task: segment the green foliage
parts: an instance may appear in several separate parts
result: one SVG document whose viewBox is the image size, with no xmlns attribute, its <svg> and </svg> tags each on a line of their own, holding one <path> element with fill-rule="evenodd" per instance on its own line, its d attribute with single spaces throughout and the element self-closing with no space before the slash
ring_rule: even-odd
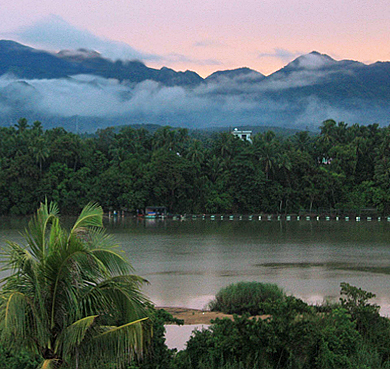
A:
<svg viewBox="0 0 390 369">
<path fill-rule="evenodd" d="M 113 358 L 120 367 L 135 355 L 142 355 L 143 347 L 149 336 L 149 331 L 141 323 L 149 318 L 145 307 L 146 300 L 139 290 L 145 280 L 132 274 L 132 266 L 116 251 L 116 246 L 111 237 L 102 230 L 103 209 L 95 204 L 88 204 L 82 211 L 69 232 L 60 226 L 58 206 L 54 203 L 45 202 L 39 208 L 35 217 L 31 220 L 25 233 L 25 247 L 10 241 L 3 254 L 3 267 L 11 274 L 2 280 L 2 289 L 0 293 L 0 332 L 3 345 L 10 350 L 24 348 L 42 360 L 42 368 L 57 368 L 61 366 L 71 368 L 92 368 L 97 364 Z"/>
<path fill-rule="evenodd" d="M 342 306 L 347 309 L 356 325 L 356 329 L 364 338 L 365 343 L 372 351 L 373 349 L 382 362 L 387 362 L 390 358 L 390 348 L 386 342 L 389 342 L 390 338 L 390 321 L 386 318 L 379 316 L 379 306 L 375 304 L 370 304 L 368 300 L 375 297 L 375 294 L 365 291 L 358 287 L 352 286 L 347 283 L 341 283 L 341 296 L 340 301 Z"/>
<path fill-rule="evenodd" d="M 269 130 L 254 135 L 252 144 L 240 140 L 226 131 L 204 136 L 199 140 L 196 132 L 189 133 L 186 129 L 175 129 L 168 126 L 149 132 L 143 128 L 123 127 L 119 130 L 111 128 L 100 130 L 92 137 L 82 137 L 58 128 L 43 130 L 40 122 L 28 123 L 26 119 L 20 119 L 14 127 L 0 128 L 0 215 L 30 215 L 46 197 L 57 202 L 63 213 L 76 214 L 91 200 L 100 203 L 106 209 L 125 209 L 134 212 L 149 205 L 166 206 L 171 213 L 296 213 L 301 209 L 316 211 L 320 208 L 364 209 L 373 208 L 386 215 L 390 212 L 390 156 L 389 127 L 349 125 L 331 120 L 322 123 L 320 135 L 311 135 L 306 131 L 283 137 Z"/>
<path fill-rule="evenodd" d="M 361 342 L 361 337 L 355 329 L 355 324 L 350 320 L 350 316 L 347 314 L 347 310 L 340 308 L 336 308 L 323 318 L 317 326 L 319 328 L 317 339 L 318 355 L 314 360 L 317 367 L 325 369 L 326 368 L 352 368 L 351 358 L 357 353 L 357 345 Z"/>
<path fill-rule="evenodd" d="M 334 311 L 330 316 L 320 318 L 312 315 L 299 317 L 288 314 L 284 316 L 274 317 L 266 321 L 258 320 L 250 320 L 245 317 L 237 318 L 233 321 L 227 319 L 214 321 L 209 329 L 197 332 L 187 343 L 187 349 L 176 358 L 178 368 L 202 368 L 207 367 L 211 369 L 232 367 L 239 368 L 267 368 L 316 369 L 347 368 L 351 367 L 351 359 L 356 352 L 360 337 L 345 311 Z"/>
<path fill-rule="evenodd" d="M 234 320 L 226 319 L 216 319 L 209 328 L 195 332 L 188 342 L 186 350 L 178 353 L 174 361 L 176 369 L 216 369 L 241 368 L 250 369 L 254 368 L 283 369 L 347 369 L 352 368 L 369 369 L 390 368 L 390 361 L 388 344 L 390 328 L 389 319 L 378 317 L 376 305 L 369 305 L 367 301 L 373 294 L 342 282 L 341 288 L 342 304 L 327 304 L 320 313 L 299 300 L 291 297 L 275 301 L 272 316 L 265 320 L 249 319 L 247 315 L 240 317 L 235 316 Z M 371 314 L 371 322 L 374 326 L 372 332 L 358 328 L 358 320 L 352 316 L 351 311 L 357 316 L 361 314 Z"/>
<path fill-rule="evenodd" d="M 372 327 L 376 320 L 380 319 L 379 311 L 379 307 L 375 304 L 369 304 L 368 300 L 375 297 L 375 294 L 365 291 L 360 288 L 351 285 L 347 283 L 343 282 L 341 285 L 341 296 L 340 301 L 342 306 L 350 313 L 352 318 L 356 321 L 358 330 L 364 333 L 368 332 Z"/>
<path fill-rule="evenodd" d="M 211 311 L 221 311 L 230 314 L 240 314 L 247 313 L 254 315 L 269 313 L 269 306 L 276 302 L 285 298 L 284 291 L 274 284 L 254 282 L 238 282 L 240 283 L 230 285 L 220 290 L 216 295 L 214 300 L 210 302 L 209 306 Z"/>
<path fill-rule="evenodd" d="M 40 362 L 41 362 L 37 356 L 30 353 L 24 350 L 18 350 L 14 352 L 7 350 L 1 343 L 0 348 L 0 369 L 35 369 L 39 366 Z"/>
</svg>

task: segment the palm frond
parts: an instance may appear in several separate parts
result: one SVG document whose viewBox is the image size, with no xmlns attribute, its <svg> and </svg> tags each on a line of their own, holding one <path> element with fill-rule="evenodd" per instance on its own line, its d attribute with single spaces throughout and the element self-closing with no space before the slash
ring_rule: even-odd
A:
<svg viewBox="0 0 390 369">
<path fill-rule="evenodd" d="M 57 369 L 59 366 L 59 360 L 54 358 L 55 359 L 45 359 L 40 367 L 40 369 Z"/>
<path fill-rule="evenodd" d="M 1 295 L 0 310 L 1 333 L 4 341 L 10 341 L 11 345 L 25 344 L 31 346 L 38 346 L 46 344 L 49 333 L 46 324 L 47 320 L 45 314 L 42 315 L 40 311 L 35 306 L 33 302 L 24 294 L 17 291 L 10 291 Z"/>
<path fill-rule="evenodd" d="M 46 199 L 45 203 L 41 203 L 40 208 L 38 209 L 36 214 L 29 223 L 27 228 L 24 233 L 24 236 L 30 248 L 32 253 L 36 258 L 40 259 L 44 257 L 47 252 L 46 248 L 47 246 L 47 239 L 48 229 L 49 225 L 53 223 L 57 219 L 58 223 L 58 218 L 59 210 L 57 204 L 53 203 L 53 202 L 49 204 Z"/>
<path fill-rule="evenodd" d="M 27 301 L 27 297 L 23 293 L 16 291 L 10 291 L 2 296 L 4 299 L 1 304 L 2 332 L 3 337 L 7 340 L 15 336 L 18 339 L 25 339 L 27 335 L 26 333 L 30 328 L 26 323 L 27 318 L 29 310 L 29 305 Z"/>
<path fill-rule="evenodd" d="M 149 301 L 140 291 L 140 287 L 143 282 L 142 278 L 136 276 L 132 276 L 121 276 L 115 277 L 103 282 L 100 286 L 101 292 L 105 298 L 105 301 L 109 301 L 111 305 L 118 307 L 117 315 L 121 317 L 124 321 L 130 321 L 138 319 L 138 318 L 147 316 L 146 305 Z"/>
<path fill-rule="evenodd" d="M 39 265 L 36 259 L 26 249 L 15 243 L 7 242 L 7 257 L 5 269 L 13 269 L 14 273 L 2 279 L 0 282 L 3 285 L 1 295 L 3 303 L 0 303 L 0 322 L 5 328 L 5 334 L 11 333 L 16 335 L 16 341 L 24 340 L 33 331 L 35 342 L 45 342 L 48 335 L 46 323 L 48 321 L 47 312 L 45 308 L 45 299 L 42 293 L 41 279 L 39 275 L 40 271 Z M 30 329 L 25 328 L 26 323 Z M 11 331 L 8 327 L 12 327 Z"/>
<path fill-rule="evenodd" d="M 25 248 L 14 242 L 7 241 L 3 253 L 3 257 L 2 261 L 3 266 L 0 270 L 14 270 L 23 271 L 23 273 L 29 274 L 33 266 L 32 266 L 35 262 L 31 253 Z"/>
<path fill-rule="evenodd" d="M 140 293 L 140 287 L 143 281 L 139 276 L 119 276 L 105 280 L 98 284 L 89 283 L 83 290 L 78 300 L 78 306 L 77 310 L 82 314 L 89 315 L 98 314 L 109 315 L 124 322 L 128 321 L 132 321 L 148 315 L 146 306 L 150 301 Z"/>
<path fill-rule="evenodd" d="M 103 211 L 102 207 L 95 203 L 90 203 L 84 207 L 80 215 L 76 221 L 72 229 L 71 230 L 70 235 L 76 233 L 80 232 L 86 228 L 93 227 L 102 227 Z"/>
<path fill-rule="evenodd" d="M 65 243 L 66 237 L 65 238 L 66 233 L 60 226 L 58 218 L 54 218 L 52 224 L 52 226 L 50 230 L 49 239 L 48 243 L 49 253 L 55 251 L 58 246 Z"/>
<path fill-rule="evenodd" d="M 144 331 L 141 323 L 149 318 L 143 318 L 120 326 L 110 327 L 103 327 L 103 332 L 95 336 L 93 340 L 93 349 L 96 353 L 96 355 L 108 356 L 117 360 L 118 364 L 120 364 L 127 360 L 136 356 L 142 356 L 144 341 Z"/>
<path fill-rule="evenodd" d="M 125 275 L 131 272 L 133 268 L 131 266 L 124 258 L 113 250 L 95 249 L 97 250 L 92 250 L 91 254 L 102 264 L 107 271 L 108 275 Z"/>
<path fill-rule="evenodd" d="M 84 250 L 81 247 L 70 250 L 65 250 L 70 252 L 63 255 L 59 254 L 53 256 L 52 260 L 48 263 L 52 269 L 52 274 L 56 276 L 53 282 L 53 291 L 52 293 L 50 315 L 51 327 L 53 328 L 55 324 L 55 318 L 56 308 L 59 303 L 59 296 L 62 295 L 62 302 L 66 301 L 65 306 L 69 306 L 70 309 L 73 306 L 77 307 L 78 291 L 78 281 L 81 288 L 83 284 L 82 274 L 93 272 L 94 263 L 90 263 L 90 255 L 88 251 Z M 96 268 L 100 271 L 99 267 Z"/>
<path fill-rule="evenodd" d="M 112 235 L 108 234 L 104 228 L 98 228 L 94 227 L 96 228 L 91 228 L 89 231 L 89 239 L 88 244 L 95 249 L 109 249 L 118 248 L 119 246 L 118 242 L 115 239 Z"/>
<path fill-rule="evenodd" d="M 125 258 L 123 252 L 119 251 L 118 245 L 115 240 L 112 236 L 107 234 L 104 229 L 100 228 L 101 229 L 93 229 L 89 232 L 89 236 L 88 243 L 91 253 L 93 253 L 107 269 L 108 273 L 112 275 L 127 274 L 133 271 L 131 264 Z"/>
<path fill-rule="evenodd" d="M 56 341 L 55 352 L 60 353 L 65 357 L 69 355 L 77 347 L 81 344 L 85 337 L 88 331 L 94 323 L 98 315 L 91 315 L 78 320 L 63 330 Z"/>
<path fill-rule="evenodd" d="M 127 334 L 129 330 L 128 328 L 139 323 L 148 319 L 150 319 L 148 317 L 144 317 L 135 321 L 133 321 L 118 327 L 110 327 L 109 329 L 95 337 L 93 338 L 98 339 L 106 335 L 123 334 Z"/>
</svg>

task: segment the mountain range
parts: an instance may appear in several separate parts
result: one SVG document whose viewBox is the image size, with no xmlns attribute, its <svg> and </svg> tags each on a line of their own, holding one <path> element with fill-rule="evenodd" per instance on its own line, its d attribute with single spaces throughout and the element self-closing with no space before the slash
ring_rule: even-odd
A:
<svg viewBox="0 0 390 369">
<path fill-rule="evenodd" d="M 150 68 L 140 61 L 111 60 L 94 51 L 86 49 L 65 50 L 55 53 L 36 49 L 8 40 L 0 40 L 0 125 L 7 125 L 22 116 L 32 120 L 41 120 L 46 127 L 61 125 L 69 129 L 91 131 L 111 125 L 120 125 L 128 123 L 163 124 L 196 128 L 215 126 L 272 125 L 299 128 L 315 128 L 325 119 L 341 120 L 350 123 L 368 124 L 372 123 L 389 124 L 390 102 L 390 62 L 377 62 L 369 65 L 351 60 L 337 60 L 315 51 L 297 58 L 278 71 L 267 76 L 248 68 L 218 71 L 205 78 L 192 71 L 178 72 L 165 67 L 158 69 Z"/>
<path fill-rule="evenodd" d="M 143 63 L 139 61 L 115 61 L 102 57 L 98 52 L 86 49 L 72 50 L 63 50 L 57 53 L 52 53 L 47 51 L 39 50 L 8 40 L 0 40 L 0 75 L 11 73 L 23 79 L 50 79 L 63 78 L 80 74 L 90 74 L 106 78 L 110 78 L 117 79 L 121 81 L 126 80 L 132 82 L 141 82 L 145 80 L 151 80 L 162 83 L 169 86 L 178 85 L 192 85 L 200 83 L 202 79 L 197 73 L 189 71 L 183 72 L 175 72 L 174 70 L 164 67 L 158 70 L 157 69 L 149 68 Z"/>
</svg>

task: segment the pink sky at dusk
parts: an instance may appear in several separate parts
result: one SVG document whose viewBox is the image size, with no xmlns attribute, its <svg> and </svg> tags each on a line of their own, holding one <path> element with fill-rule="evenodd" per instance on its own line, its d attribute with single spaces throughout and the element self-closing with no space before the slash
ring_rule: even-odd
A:
<svg viewBox="0 0 390 369">
<path fill-rule="evenodd" d="M 0 38 L 15 40 L 33 47 L 55 50 L 84 47 L 95 49 L 112 58 L 140 58 L 150 67 L 168 66 L 176 70 L 194 70 L 204 77 L 217 70 L 230 69 L 246 66 L 265 74 L 270 74 L 298 56 L 315 50 L 338 59 L 352 59 L 367 63 L 383 60 L 390 61 L 390 2 L 386 0 L 264 0 L 260 1 L 248 0 L 211 0 L 207 1 L 191 0 L 76 0 L 14 0 L 0 3 Z"/>
</svg>

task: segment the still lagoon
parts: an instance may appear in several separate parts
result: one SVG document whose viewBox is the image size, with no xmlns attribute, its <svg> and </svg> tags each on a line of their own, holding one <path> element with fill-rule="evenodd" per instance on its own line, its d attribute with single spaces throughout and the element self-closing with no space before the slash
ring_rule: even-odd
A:
<svg viewBox="0 0 390 369">
<path fill-rule="evenodd" d="M 390 317 L 390 221 L 357 222 L 353 221 L 297 220 L 286 221 L 230 220 L 140 220 L 129 218 L 105 219 L 105 225 L 109 233 L 113 234 L 135 269 L 135 273 L 146 278 L 150 282 L 144 289 L 144 293 L 158 306 L 176 306 L 203 309 L 220 288 L 239 281 L 255 281 L 279 284 L 287 293 L 311 303 L 320 303 L 324 300 L 335 300 L 339 298 L 340 282 L 347 282 L 376 294 L 375 302 L 381 306 L 381 314 Z M 26 224 L 26 219 L 0 218 L 0 244 L 7 239 L 19 242 L 23 239 L 20 234 Z"/>
</svg>

